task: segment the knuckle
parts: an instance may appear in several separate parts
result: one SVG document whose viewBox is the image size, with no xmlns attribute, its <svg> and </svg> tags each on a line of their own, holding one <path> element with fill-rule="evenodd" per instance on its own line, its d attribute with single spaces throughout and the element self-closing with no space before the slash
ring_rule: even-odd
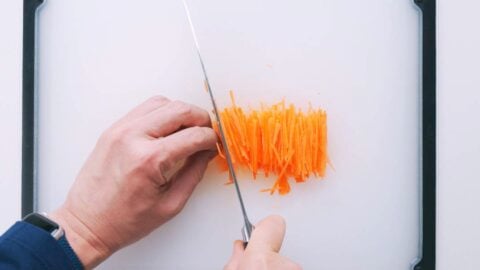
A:
<svg viewBox="0 0 480 270">
<path fill-rule="evenodd" d="M 115 126 L 108 129 L 102 133 L 99 140 L 103 143 L 109 144 L 113 144 L 115 146 L 122 146 L 126 144 L 128 140 L 128 133 L 126 129 L 121 126 Z"/>
<path fill-rule="evenodd" d="M 168 183 L 168 180 L 165 173 L 169 171 L 170 165 L 168 160 L 167 155 L 162 152 L 158 152 L 148 148 L 135 146 L 130 146 L 128 151 L 129 159 L 130 164 L 137 173 L 146 174 L 150 176 L 158 186 L 162 186 Z"/>
<path fill-rule="evenodd" d="M 157 95 L 150 97 L 147 101 L 147 102 L 157 104 L 163 104 L 169 101 L 167 98 L 161 95 Z"/>
<path fill-rule="evenodd" d="M 166 173 L 171 169 L 172 165 L 169 159 L 168 154 L 161 152 L 163 153 L 159 153 L 155 159 L 155 164 L 159 174 L 163 175 Z"/>
<path fill-rule="evenodd" d="M 164 211 L 169 215 L 174 216 L 178 214 L 182 210 L 183 206 L 183 204 L 177 200 L 171 200 L 164 205 Z"/>
<path fill-rule="evenodd" d="M 212 123 L 211 122 L 210 114 L 206 110 L 202 109 L 199 109 L 199 117 L 201 120 L 203 125 L 211 127 Z"/>
<path fill-rule="evenodd" d="M 174 110 L 180 115 L 184 116 L 188 116 L 192 114 L 192 110 L 193 110 L 192 106 L 184 102 L 176 100 L 171 103 Z"/>
<path fill-rule="evenodd" d="M 155 156 L 156 156 L 155 161 L 158 165 L 163 166 L 167 164 L 169 160 L 169 154 L 168 145 L 163 143 L 161 143 L 156 147 Z"/>
<path fill-rule="evenodd" d="M 191 143 L 195 146 L 199 146 L 203 145 L 205 141 L 208 136 L 207 130 L 204 128 L 196 126 L 196 127 L 189 128 L 191 129 L 189 137 L 191 141 Z"/>
<path fill-rule="evenodd" d="M 173 165 L 170 156 L 170 152 L 165 144 L 159 144 L 156 151 L 152 153 L 151 163 L 158 171 L 157 174 L 163 176 L 171 169 Z"/>
<path fill-rule="evenodd" d="M 142 165 L 150 165 L 153 163 L 155 156 L 155 152 L 148 148 L 142 147 L 138 147 L 132 146 L 129 151 L 131 155 L 133 155 L 138 163 Z"/>
<path fill-rule="evenodd" d="M 135 150 L 135 148 L 131 147 L 128 152 L 129 152 L 129 158 L 131 161 L 131 163 L 136 170 L 145 171 L 145 169 L 149 168 L 150 163 L 150 157 L 148 153 L 141 151 Z"/>
</svg>

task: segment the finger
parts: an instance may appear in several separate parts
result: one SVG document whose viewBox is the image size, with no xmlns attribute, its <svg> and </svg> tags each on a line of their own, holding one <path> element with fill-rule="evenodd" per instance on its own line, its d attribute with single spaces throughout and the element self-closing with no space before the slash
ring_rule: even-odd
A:
<svg viewBox="0 0 480 270">
<path fill-rule="evenodd" d="M 143 116 L 165 105 L 170 102 L 171 102 L 168 98 L 158 95 L 156 96 L 151 97 L 133 109 L 124 116 L 124 119 L 135 119 Z"/>
<path fill-rule="evenodd" d="M 239 264 L 242 257 L 243 257 L 244 251 L 243 242 L 239 240 L 236 240 L 233 245 L 233 250 L 232 255 L 227 264 L 224 268 L 224 270 L 237 270 Z"/>
<path fill-rule="evenodd" d="M 279 216 L 274 215 L 266 218 L 259 222 L 256 226 L 252 233 L 251 238 L 247 246 L 247 250 L 253 249 L 257 250 L 266 251 L 279 252 L 282 244 L 285 233 L 285 229 L 286 225 L 284 219 Z"/>
<path fill-rule="evenodd" d="M 165 106 L 160 107 L 146 115 L 139 121 L 140 129 L 150 136 L 157 138 L 166 136 L 182 128 L 198 126 L 205 127 L 211 126 L 210 116 L 209 116 L 208 112 L 196 106 L 178 101 L 168 102 Z"/>
<path fill-rule="evenodd" d="M 175 205 L 179 205 L 178 209 L 182 209 L 187 200 L 192 194 L 194 189 L 199 182 L 202 178 L 210 160 L 217 154 L 211 151 L 202 151 L 194 154 L 188 158 L 183 166 L 172 178 L 170 182 L 170 187 L 167 194 L 167 200 L 171 202 Z"/>
<path fill-rule="evenodd" d="M 174 164 L 200 151 L 209 150 L 216 150 L 217 136 L 212 128 L 204 127 L 192 127 L 181 130 L 166 137 L 159 139 L 157 143 L 160 144 L 158 155 L 166 159 L 163 165 L 163 170 L 169 170 L 171 164 Z"/>
</svg>

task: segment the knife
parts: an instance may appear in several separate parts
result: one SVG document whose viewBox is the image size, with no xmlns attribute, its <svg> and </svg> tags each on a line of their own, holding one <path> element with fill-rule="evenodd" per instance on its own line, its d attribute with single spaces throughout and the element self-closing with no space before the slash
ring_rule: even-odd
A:
<svg viewBox="0 0 480 270">
<path fill-rule="evenodd" d="M 204 78 L 204 82 L 211 100 L 213 107 L 214 114 L 217 120 L 220 139 L 224 149 L 225 155 L 229 170 L 230 175 L 233 180 L 236 192 L 240 205 L 244 221 L 244 225 L 241 231 L 244 245 L 246 247 L 250 239 L 251 234 L 254 228 L 248 218 L 243 200 L 237 179 L 229 149 L 227 143 L 221 120 L 220 115 L 218 112 L 217 107 L 213 93 L 207 74 L 205 66 L 200 50 L 199 45 L 194 26 L 193 25 L 189 9 L 187 4 L 185 0 L 182 0 L 191 31 L 194 41 L 196 50 L 203 74 Z"/>
</svg>

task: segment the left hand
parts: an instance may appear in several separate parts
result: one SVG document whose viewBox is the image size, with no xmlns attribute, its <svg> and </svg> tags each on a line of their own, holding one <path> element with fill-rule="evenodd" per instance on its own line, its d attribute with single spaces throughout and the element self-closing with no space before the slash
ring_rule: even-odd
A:
<svg viewBox="0 0 480 270">
<path fill-rule="evenodd" d="M 216 154 L 217 136 L 211 126 L 208 112 L 192 105 L 177 101 L 171 101 L 163 97 L 154 97 L 136 108 L 103 133 L 93 151 L 81 170 L 63 205 L 49 216 L 65 229 L 67 238 L 86 269 L 93 268 L 117 250 L 140 239 L 173 217 L 181 211 L 206 169 L 208 163 Z"/>
</svg>

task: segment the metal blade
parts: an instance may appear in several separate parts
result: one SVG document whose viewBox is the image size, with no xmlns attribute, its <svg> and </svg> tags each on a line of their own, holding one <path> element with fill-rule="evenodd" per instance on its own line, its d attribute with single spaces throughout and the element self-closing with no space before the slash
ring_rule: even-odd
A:
<svg viewBox="0 0 480 270">
<path fill-rule="evenodd" d="M 237 179 L 229 149 L 227 143 L 220 116 L 218 112 L 216 103 L 207 74 L 205 66 L 201 55 L 197 37 L 192 21 L 189 9 L 187 4 L 185 0 L 182 0 L 186 13 L 196 48 L 196 50 L 201 66 L 204 77 L 206 87 L 210 97 L 213 107 L 215 116 L 218 122 L 218 127 L 220 135 L 221 142 L 224 148 L 226 160 L 228 165 L 229 171 L 234 183 L 235 189 L 240 203 L 241 209 L 243 216 L 245 225 L 242 231 L 244 235 L 244 241 L 248 242 L 252 231 L 252 225 L 249 220 L 247 215 L 242 197 Z"/>
</svg>

